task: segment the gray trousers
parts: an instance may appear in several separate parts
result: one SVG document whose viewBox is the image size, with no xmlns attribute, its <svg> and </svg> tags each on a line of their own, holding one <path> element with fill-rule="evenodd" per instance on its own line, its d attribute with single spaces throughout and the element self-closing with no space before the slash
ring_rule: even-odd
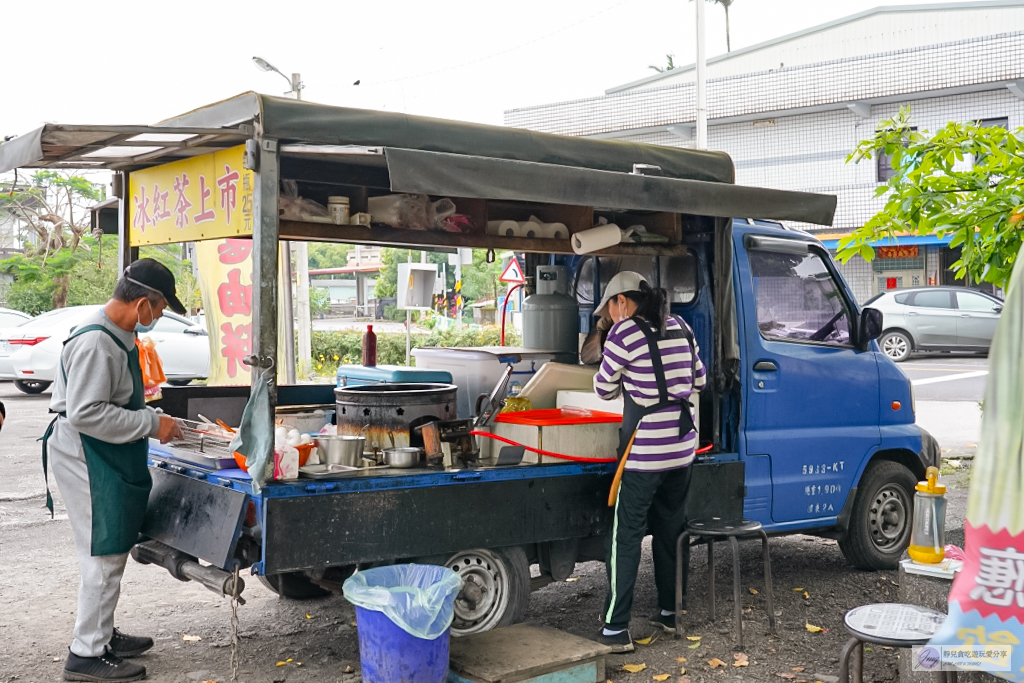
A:
<svg viewBox="0 0 1024 683">
<path fill-rule="evenodd" d="M 119 597 L 121 579 L 125 569 L 128 554 L 91 556 L 92 516 L 89 476 L 84 454 L 80 446 L 76 452 L 68 453 L 63 440 L 51 439 L 49 443 L 50 460 L 54 478 L 60 490 L 68 515 L 76 548 L 81 575 L 78 599 L 78 607 L 71 652 L 81 657 L 95 657 L 101 655 L 112 637 L 114 624 L 114 614 Z M 57 429 L 61 427 L 59 419 Z"/>
</svg>

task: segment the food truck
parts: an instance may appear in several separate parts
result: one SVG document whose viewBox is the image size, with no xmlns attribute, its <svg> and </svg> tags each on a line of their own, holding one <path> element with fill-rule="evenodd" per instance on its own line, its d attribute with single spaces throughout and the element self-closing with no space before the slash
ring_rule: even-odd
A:
<svg viewBox="0 0 1024 683">
<path fill-rule="evenodd" d="M 456 602 L 454 634 L 475 633 L 522 619 L 531 590 L 569 577 L 576 562 L 603 559 L 612 512 L 606 502 L 615 467 L 616 422 L 588 400 L 576 360 L 579 340 L 589 331 L 603 286 L 619 270 L 636 270 L 671 293 L 671 310 L 692 326 L 710 380 L 694 401 L 701 448 L 687 505 L 690 516 L 742 516 L 762 523 L 771 534 L 805 533 L 836 537 L 849 562 L 868 569 L 892 568 L 909 542 L 912 486 L 939 457 L 935 441 L 915 424 L 912 384 L 876 346 L 881 314 L 860 307 L 829 254 L 814 236 L 776 221 L 830 225 L 836 197 L 735 185 L 734 166 L 726 153 L 544 134 L 531 131 L 337 107 L 246 93 L 151 126 L 48 125 L 0 146 L 0 173 L 18 168 L 107 168 L 114 171 L 121 266 L 137 257 L 140 245 L 195 242 L 216 369 L 209 386 L 166 387 L 159 406 L 185 423 L 186 440 L 151 447 L 152 494 L 143 541 L 133 556 L 225 593 L 234 568 L 245 569 L 283 597 L 301 599 L 337 589 L 356 568 L 406 561 L 445 563 L 463 575 L 464 587 Z M 500 382 L 481 399 L 466 393 L 479 376 L 474 370 L 450 384 L 431 382 L 346 386 L 278 383 L 284 357 L 279 314 L 281 243 L 291 239 L 440 250 L 475 248 L 520 254 L 529 298 L 536 296 L 537 315 L 520 348 L 473 350 L 512 372 L 550 367 L 545 407 L 559 414 L 554 422 L 516 420 L 515 414 L 497 415 L 509 384 Z M 257 387 L 267 393 L 257 415 L 267 427 L 288 414 L 335 414 L 336 432 L 421 450 L 411 467 L 370 466 L 284 479 L 273 476 L 273 453 L 263 453 L 260 469 L 239 470 L 225 440 L 202 425 L 200 415 L 237 426 Z M 595 226 L 626 228 L 615 244 L 589 245 Z M 346 197 L 350 214 L 344 221 L 318 210 Z"/>
</svg>

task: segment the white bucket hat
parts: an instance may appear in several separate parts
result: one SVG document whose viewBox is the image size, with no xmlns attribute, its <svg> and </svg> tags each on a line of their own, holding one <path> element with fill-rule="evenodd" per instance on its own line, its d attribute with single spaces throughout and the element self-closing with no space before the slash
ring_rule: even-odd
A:
<svg viewBox="0 0 1024 683">
<path fill-rule="evenodd" d="M 647 280 L 639 273 L 632 271 L 622 271 L 612 277 L 605 289 L 604 296 L 596 310 L 596 314 L 603 317 L 607 315 L 607 305 L 610 300 L 620 294 L 635 291 L 639 291 L 641 283 L 647 283 Z"/>
</svg>

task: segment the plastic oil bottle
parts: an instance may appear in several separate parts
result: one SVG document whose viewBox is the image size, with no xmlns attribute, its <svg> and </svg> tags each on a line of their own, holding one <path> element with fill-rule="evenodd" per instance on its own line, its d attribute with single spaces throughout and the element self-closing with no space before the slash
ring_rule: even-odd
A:
<svg viewBox="0 0 1024 683">
<path fill-rule="evenodd" d="M 946 487 L 938 482 L 939 470 L 933 466 L 926 469 L 926 481 L 922 481 L 917 484 L 914 501 L 914 514 L 912 534 L 908 553 L 915 562 L 926 564 L 934 564 L 942 562 L 944 555 L 945 538 L 944 531 L 946 502 L 945 497 Z"/>
</svg>

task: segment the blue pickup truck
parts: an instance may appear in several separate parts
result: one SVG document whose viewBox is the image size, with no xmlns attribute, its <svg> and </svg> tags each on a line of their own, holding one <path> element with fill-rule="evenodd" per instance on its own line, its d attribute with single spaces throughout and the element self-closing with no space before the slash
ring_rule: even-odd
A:
<svg viewBox="0 0 1024 683">
<path fill-rule="evenodd" d="M 466 248 L 521 255 L 528 286 L 542 265 L 566 265 L 585 334 L 603 285 L 620 269 L 639 271 L 671 293 L 672 311 L 690 321 L 710 378 L 699 398 L 699 432 L 706 451 L 696 463 L 687 505 L 690 516 L 743 516 L 761 522 L 771 534 L 803 533 L 834 537 L 851 564 L 867 569 L 893 568 L 910 540 L 913 486 L 939 458 L 936 441 L 915 425 L 912 384 L 877 347 L 882 315 L 860 308 L 824 247 L 811 234 L 735 215 L 830 226 L 836 197 L 736 185 L 733 161 L 722 152 L 681 149 L 626 141 L 563 137 L 537 132 L 327 106 L 247 93 L 151 126 L 45 126 L 0 146 L 0 174 L 15 168 L 69 167 L 78 159 L 116 171 L 117 206 L 95 216 L 97 229 L 120 235 L 121 268 L 137 257 L 137 246 L 188 240 L 171 219 L 155 221 L 131 188 L 151 186 L 185 162 L 211 169 L 234 163 L 244 175 L 237 200 L 242 223 L 208 223 L 193 239 L 252 239 L 251 325 L 222 325 L 244 331 L 253 386 L 290 355 L 278 347 L 278 265 L 281 240 L 320 241 L 444 251 Z M 217 592 L 232 592 L 232 571 L 242 568 L 284 597 L 299 599 L 337 590 L 356 568 L 412 560 L 444 563 L 464 576 L 452 630 L 459 635 L 521 620 L 533 588 L 568 577 L 578 561 L 602 559 L 611 518 L 606 502 L 615 464 L 598 462 L 551 462 L 505 466 L 467 461 L 437 469 L 368 469 L 346 478 L 269 481 L 258 487 L 230 458 L 207 457 L 212 442 L 196 431 L 192 444 L 151 445 L 152 496 L 136 560 L 164 567 L 180 580 L 198 580 Z M 161 404 L 166 413 L 191 421 L 204 414 L 235 424 L 250 395 L 250 387 L 165 387 Z M 334 385 L 278 385 L 270 372 L 267 423 L 276 411 L 337 404 Z M 633 237 L 590 254 L 574 242 L 580 233 L 603 223 L 643 227 Z M 388 223 L 370 214 L 371 199 L 390 194 L 413 195 L 426 212 Z M 350 201 L 352 222 L 306 212 L 341 195 Z M 535 219 L 558 228 L 546 235 L 501 231 L 507 221 L 526 223 Z M 134 157 L 122 141 L 149 132 L 152 141 Z M 382 424 L 401 424 L 407 405 L 374 417 Z M 211 358 L 222 358 L 221 328 L 210 330 Z M 402 438 L 414 441 L 410 422 Z"/>
</svg>

